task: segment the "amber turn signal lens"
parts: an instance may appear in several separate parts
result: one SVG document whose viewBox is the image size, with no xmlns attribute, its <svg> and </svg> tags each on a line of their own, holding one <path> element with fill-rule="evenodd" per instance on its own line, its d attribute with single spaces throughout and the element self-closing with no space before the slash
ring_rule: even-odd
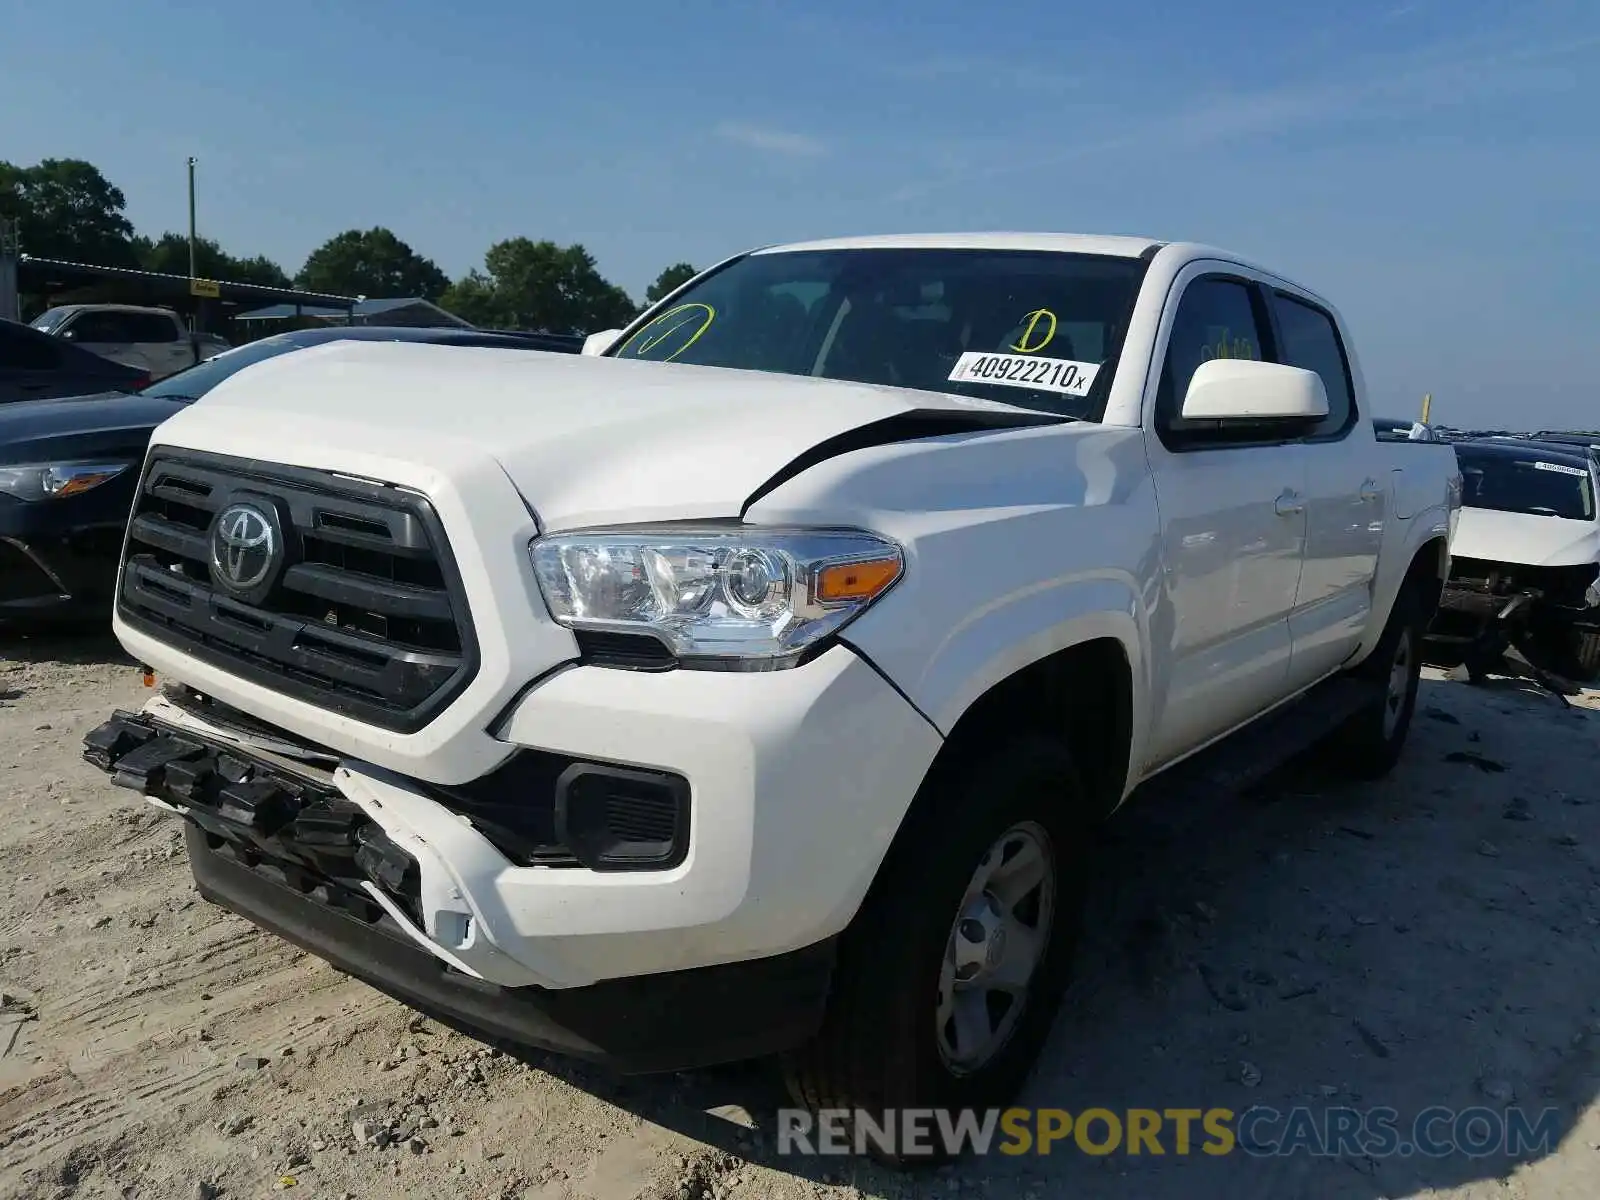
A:
<svg viewBox="0 0 1600 1200">
<path fill-rule="evenodd" d="M 826 602 L 867 600 L 878 595 L 897 579 L 902 568 L 898 559 L 889 558 L 860 562 L 830 565 L 819 571 L 817 579 L 817 599 Z"/>
</svg>

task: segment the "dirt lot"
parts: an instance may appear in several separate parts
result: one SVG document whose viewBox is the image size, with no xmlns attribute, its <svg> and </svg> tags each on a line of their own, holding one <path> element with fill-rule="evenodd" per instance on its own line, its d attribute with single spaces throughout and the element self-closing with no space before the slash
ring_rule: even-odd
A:
<svg viewBox="0 0 1600 1200">
<path fill-rule="evenodd" d="M 0 642 L 0 989 L 0 1195 L 15 1197 L 402 1196 L 662 1198 L 947 1195 L 1173 1198 L 1592 1197 L 1600 1194 L 1600 889 L 1600 696 L 1574 710 L 1509 682 L 1480 689 L 1429 678 L 1405 762 L 1381 787 L 1339 788 L 1306 771 L 1258 799 L 1229 799 L 1201 813 L 1138 808 L 1114 822 L 1097 857 L 1091 936 L 1053 1044 L 1022 1103 L 1067 1108 L 1389 1105 L 1407 1116 L 1430 1105 L 1557 1108 L 1562 1139 L 1555 1153 L 1519 1165 L 1497 1157 L 1087 1156 L 1063 1142 L 1049 1158 L 992 1156 L 911 1180 L 848 1160 L 780 1160 L 773 1152 L 771 1079 L 758 1067 L 621 1083 L 569 1064 L 493 1055 L 195 897 L 174 821 L 106 782 L 78 756 L 82 732 L 143 692 L 133 668 L 103 639 L 72 642 Z"/>
</svg>

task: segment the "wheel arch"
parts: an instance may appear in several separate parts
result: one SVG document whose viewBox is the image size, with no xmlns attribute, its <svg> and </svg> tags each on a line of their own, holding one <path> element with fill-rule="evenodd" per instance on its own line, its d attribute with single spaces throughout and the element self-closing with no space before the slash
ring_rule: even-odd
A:
<svg viewBox="0 0 1600 1200">
<path fill-rule="evenodd" d="M 1404 570 L 1393 575 L 1392 582 L 1383 587 L 1384 577 L 1380 574 L 1369 628 L 1350 664 L 1355 667 L 1365 661 L 1379 644 L 1387 627 L 1396 602 L 1407 586 L 1420 588 L 1420 598 L 1425 624 L 1430 624 L 1438 609 L 1450 568 L 1451 555 L 1447 536 L 1443 532 L 1426 537 L 1413 552 Z"/>
<path fill-rule="evenodd" d="M 1008 740 L 1043 737 L 1060 743 L 1071 757 L 1082 787 L 1078 796 L 1061 798 L 1075 807 L 1080 824 L 1090 826 L 1109 814 L 1123 799 L 1133 760 L 1133 742 L 1137 697 L 1133 656 L 1120 637 L 1104 635 L 1086 639 L 1035 659 L 989 687 L 965 708 L 939 749 L 889 845 L 868 892 L 869 897 L 898 856 L 914 853 L 940 795 L 975 762 Z"/>
</svg>

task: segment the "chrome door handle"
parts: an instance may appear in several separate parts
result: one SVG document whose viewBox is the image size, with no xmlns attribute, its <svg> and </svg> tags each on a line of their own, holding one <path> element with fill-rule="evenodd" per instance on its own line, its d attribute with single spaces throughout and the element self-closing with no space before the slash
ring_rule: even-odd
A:
<svg viewBox="0 0 1600 1200">
<path fill-rule="evenodd" d="M 1286 490 L 1275 499 L 1274 508 L 1277 515 L 1286 516 L 1300 514 L 1304 509 L 1304 503 L 1300 495 L 1292 490 Z"/>
<path fill-rule="evenodd" d="M 1379 500 L 1383 494 L 1374 480 L 1369 478 L 1364 482 L 1359 494 L 1361 502 L 1370 504 Z"/>
</svg>

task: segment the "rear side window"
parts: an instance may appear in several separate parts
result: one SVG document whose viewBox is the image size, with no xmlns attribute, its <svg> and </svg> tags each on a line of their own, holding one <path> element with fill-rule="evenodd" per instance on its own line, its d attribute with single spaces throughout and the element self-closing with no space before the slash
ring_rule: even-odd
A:
<svg viewBox="0 0 1600 1200">
<path fill-rule="evenodd" d="M 1264 341 L 1250 287 L 1237 280 L 1204 276 L 1187 284 L 1174 317 L 1157 394 L 1156 425 L 1158 432 L 1176 434 L 1183 443 L 1194 439 L 1190 436 L 1216 429 L 1216 422 L 1184 420 L 1180 415 L 1183 399 L 1196 370 L 1204 362 L 1214 358 L 1262 359 Z M 1227 439 L 1220 432 L 1204 438 L 1206 444 L 1219 444 Z"/>
<path fill-rule="evenodd" d="M 34 333 L 23 328 L 0 324 L 0 369 L 16 371 L 48 371 L 57 369 L 60 363 L 60 353 L 47 335 Z"/>
<path fill-rule="evenodd" d="M 1347 359 L 1335 324 L 1326 312 L 1280 292 L 1273 295 L 1274 313 L 1278 327 L 1280 360 L 1285 364 L 1316 372 L 1324 384 L 1329 409 L 1327 417 L 1307 435 L 1313 438 L 1338 435 L 1349 429 L 1354 411 L 1351 378 Z"/>
<path fill-rule="evenodd" d="M 122 315 L 122 321 L 127 333 L 126 340 L 138 343 L 170 343 L 179 340 L 178 328 L 173 318 L 157 314 L 129 313 Z"/>
<path fill-rule="evenodd" d="M 113 344 L 133 341 L 123 315 L 112 312 L 91 312 L 83 312 L 74 320 L 67 324 L 62 332 L 70 332 L 72 339 L 80 343 L 99 344 Z"/>
</svg>

